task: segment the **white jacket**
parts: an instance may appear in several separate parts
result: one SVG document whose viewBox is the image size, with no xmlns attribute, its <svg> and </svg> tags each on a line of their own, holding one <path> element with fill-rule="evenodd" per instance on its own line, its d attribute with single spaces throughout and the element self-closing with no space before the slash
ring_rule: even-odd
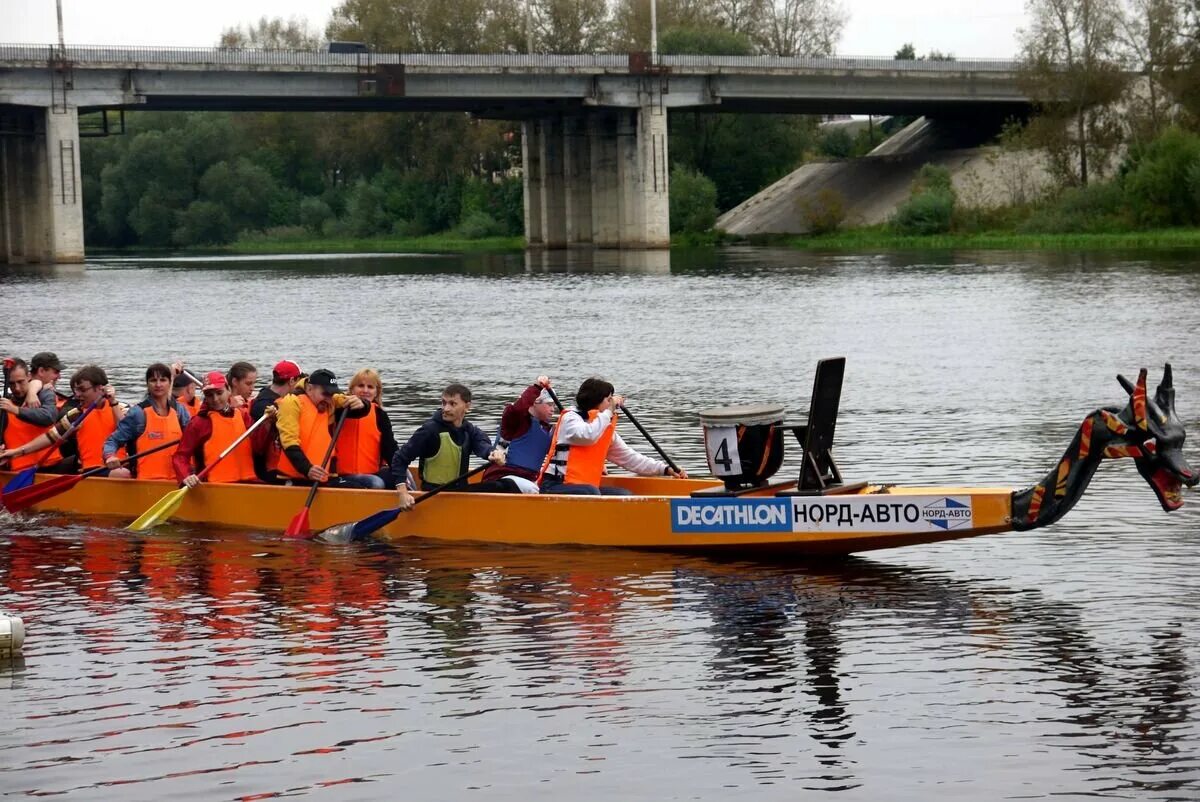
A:
<svg viewBox="0 0 1200 802">
<path fill-rule="evenodd" d="M 573 445 L 590 445 L 598 441 L 610 424 L 613 414 L 610 409 L 600 413 L 590 423 L 576 409 L 570 408 L 563 413 L 557 436 L 558 443 Z M 668 467 L 665 462 L 643 455 L 627 445 L 618 433 L 615 432 L 606 455 L 607 460 L 633 473 L 643 476 L 663 476 Z M 547 472 L 557 474 L 556 466 L 552 464 Z"/>
</svg>

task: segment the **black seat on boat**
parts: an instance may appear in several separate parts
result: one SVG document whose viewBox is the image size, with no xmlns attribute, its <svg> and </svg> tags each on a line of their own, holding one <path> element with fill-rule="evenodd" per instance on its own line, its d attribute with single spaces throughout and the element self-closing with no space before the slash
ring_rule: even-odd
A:
<svg viewBox="0 0 1200 802">
<path fill-rule="evenodd" d="M 785 424 L 793 433 L 802 449 L 802 463 L 798 481 L 791 481 L 731 491 L 718 487 L 693 492 L 692 496 L 734 496 L 795 486 L 795 490 L 779 492 L 775 495 L 823 495 L 851 492 L 865 486 L 866 482 L 845 485 L 831 453 L 839 409 L 841 391 L 845 369 L 845 357 L 825 358 L 818 362 L 814 378 L 812 397 L 806 424 Z"/>
<path fill-rule="evenodd" d="M 838 357 L 819 360 L 816 370 L 807 424 L 790 427 L 802 449 L 802 460 L 798 483 L 794 491 L 784 492 L 778 495 L 825 495 L 851 492 L 865 486 L 866 481 L 848 485 L 844 483 L 831 451 L 835 433 L 845 368 L 845 357 Z"/>
</svg>

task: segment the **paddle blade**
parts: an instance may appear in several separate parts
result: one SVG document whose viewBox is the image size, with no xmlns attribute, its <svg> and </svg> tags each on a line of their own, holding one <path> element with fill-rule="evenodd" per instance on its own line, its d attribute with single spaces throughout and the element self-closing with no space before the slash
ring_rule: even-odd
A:
<svg viewBox="0 0 1200 802">
<path fill-rule="evenodd" d="M 353 539 L 365 538 L 394 521 L 402 511 L 398 507 L 378 512 L 358 522 L 353 526 Z"/>
<path fill-rule="evenodd" d="M 62 476 L 21 489 L 6 493 L 2 497 L 3 506 L 10 512 L 14 513 L 22 511 L 38 503 L 68 490 L 86 477 L 76 474 Z"/>
<path fill-rule="evenodd" d="M 27 488 L 33 484 L 36 469 L 35 465 L 24 469 L 11 479 L 4 487 L 2 493 L 5 495 L 21 489 Z"/>
<path fill-rule="evenodd" d="M 165 495 L 141 516 L 127 527 L 126 531 L 141 532 L 151 528 L 167 520 L 179 508 L 189 488 L 186 486 Z"/>
<path fill-rule="evenodd" d="M 346 544 L 351 543 L 354 539 L 354 532 L 355 522 L 349 522 L 331 527 L 318 534 L 314 539 L 323 543 L 330 544 Z"/>
<path fill-rule="evenodd" d="M 289 524 L 284 533 L 285 537 L 297 539 L 309 539 L 313 536 L 309 522 L 309 508 L 306 506 L 299 511 Z"/>
</svg>

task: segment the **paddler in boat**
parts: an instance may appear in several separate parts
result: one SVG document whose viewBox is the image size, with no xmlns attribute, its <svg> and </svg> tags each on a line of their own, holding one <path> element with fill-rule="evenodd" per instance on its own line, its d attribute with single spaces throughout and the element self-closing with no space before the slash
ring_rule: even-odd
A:
<svg viewBox="0 0 1200 802">
<path fill-rule="evenodd" d="M 339 437 L 335 452 L 338 472 L 348 481 L 370 489 L 382 489 L 394 487 L 391 483 L 390 465 L 397 448 L 390 420 L 381 405 L 382 385 L 380 374 L 373 369 L 365 368 L 354 374 L 349 383 L 349 392 L 363 400 L 363 409 L 350 411 Z"/>
<path fill-rule="evenodd" d="M 280 398 L 293 394 L 303 373 L 299 365 L 295 361 L 285 359 L 276 363 L 272 370 L 272 381 L 270 385 L 258 393 L 250 407 L 251 421 L 257 421 L 265 412 L 268 407 L 274 404 Z"/>
<path fill-rule="evenodd" d="M 243 405 L 250 406 L 255 397 L 254 392 L 257 381 L 257 368 L 252 364 L 245 361 L 238 361 L 233 364 L 227 374 L 227 379 L 235 408 Z"/>
<path fill-rule="evenodd" d="M 26 456 L 58 442 L 71 425 L 71 421 L 96 403 L 96 407 L 78 428 L 74 436 L 59 446 L 64 460 L 58 465 L 41 471 L 50 473 L 74 472 L 104 467 L 103 446 L 108 436 L 112 434 L 126 413 L 125 407 L 116 401 L 114 388 L 109 384 L 105 370 L 95 365 L 86 365 L 71 376 L 70 383 L 74 397 L 61 407 L 55 426 L 51 430 L 19 448 L 0 452 L 0 464 L 7 458 Z"/>
<path fill-rule="evenodd" d="M 236 409 L 231 404 L 232 397 L 225 374 L 217 370 L 207 373 L 205 384 L 202 388 L 203 401 L 199 411 L 183 431 L 182 438 L 172 457 L 174 476 L 180 484 L 194 488 L 201 483 L 197 475 L 252 425 L 252 413 L 247 406 Z M 209 473 L 206 480 L 211 483 L 258 482 L 253 459 L 255 453 L 265 448 L 273 433 L 267 423 L 257 429 Z M 277 407 L 268 404 L 263 414 L 273 418 L 277 414 Z"/>
<path fill-rule="evenodd" d="M 306 380 L 303 392 L 284 396 L 276 401 L 277 409 L 276 426 L 279 443 L 282 449 L 275 472 L 275 481 L 287 484 L 299 482 L 320 482 L 330 487 L 364 487 L 363 482 L 353 481 L 348 477 L 335 475 L 321 465 L 332 439 L 332 429 L 334 425 L 334 411 L 344 407 L 351 411 L 363 409 L 365 405 L 361 397 L 343 394 L 337 384 L 335 375 L 327 369 L 313 370 Z"/>
<path fill-rule="evenodd" d="M 175 378 L 173 384 L 173 393 L 178 404 L 188 411 L 189 416 L 194 418 L 199 413 L 202 403 L 202 398 L 196 394 L 198 386 L 195 380 L 187 372 L 180 372 Z"/>
<path fill-rule="evenodd" d="M 145 373 L 146 397 L 136 405 L 131 407 L 114 431 L 106 439 L 103 446 L 103 455 L 111 478 L 136 478 L 146 480 L 176 480 L 171 461 L 171 453 L 167 449 L 130 463 L 129 467 L 122 467 L 119 452 L 123 449 L 131 456 L 171 441 L 179 440 L 190 419 L 190 413 L 172 396 L 174 377 L 183 371 L 183 362 L 176 362 L 170 366 L 160 363 L 150 364 Z"/>
<path fill-rule="evenodd" d="M 27 363 L 19 358 L 12 358 L 12 367 L 7 371 L 8 386 L 10 395 L 0 399 L 0 441 L 5 449 L 17 449 L 45 433 L 54 423 L 57 417 L 56 394 L 52 383 L 46 384 L 31 376 Z M 40 458 L 40 454 L 30 454 L 11 460 L 10 469 L 19 471 L 34 465 Z"/>
<path fill-rule="evenodd" d="M 269 407 L 274 406 L 277 400 L 297 392 L 298 383 L 305 375 L 297 363 L 287 359 L 277 362 L 273 367 L 271 384 L 256 395 L 250 409 L 251 423 L 260 419 Z M 275 467 L 278 463 L 281 454 L 274 422 L 264 424 L 267 436 L 264 447 L 254 447 L 254 466 L 256 474 L 262 482 L 275 482 Z M 259 438 L 256 436 L 251 439 L 257 443 Z"/>
<path fill-rule="evenodd" d="M 506 448 L 506 460 L 504 464 L 493 464 L 483 474 L 483 482 L 490 482 L 505 478 L 515 481 L 524 493 L 538 493 L 537 478 L 550 447 L 555 406 L 549 377 L 542 374 L 515 401 L 505 406 L 501 416 L 499 431 L 500 444 Z"/>
<path fill-rule="evenodd" d="M 440 407 L 396 452 L 391 462 L 391 479 L 399 491 L 401 508 L 407 509 L 415 503 L 406 486 L 409 464 L 418 459 L 422 490 L 434 490 L 463 476 L 468 472 L 471 454 L 496 464 L 504 464 L 505 456 L 502 449 L 494 448 L 488 435 L 481 429 L 465 419 L 471 408 L 472 393 L 469 387 L 453 382 L 443 390 Z M 463 487 L 462 491 L 489 492 L 520 492 L 515 484 L 501 480 Z"/>
<path fill-rule="evenodd" d="M 640 476 L 668 476 L 687 479 L 686 471 L 674 471 L 664 462 L 641 454 L 626 444 L 616 431 L 618 415 L 617 408 L 624 403 L 624 397 L 615 395 L 613 385 L 602 378 L 590 377 L 582 383 L 576 395 L 576 406 L 563 412 L 560 416 L 551 438 L 551 447 L 543 465 L 539 479 L 542 493 L 589 495 L 630 495 L 627 489 L 600 485 L 606 461 L 610 461 Z"/>
</svg>

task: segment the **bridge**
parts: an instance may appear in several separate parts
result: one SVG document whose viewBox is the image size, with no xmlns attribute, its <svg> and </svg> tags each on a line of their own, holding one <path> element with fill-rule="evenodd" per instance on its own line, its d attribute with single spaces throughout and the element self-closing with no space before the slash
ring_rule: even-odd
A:
<svg viewBox="0 0 1200 802">
<path fill-rule="evenodd" d="M 646 55 L 498 55 L 339 53 L 205 49 L 0 45 L 0 261 L 12 263 L 83 261 L 78 114 L 109 109 L 271 111 L 450 111 L 521 122 L 526 238 L 530 247 L 658 248 L 669 244 L 667 114 L 673 108 L 737 113 L 896 114 L 975 120 L 1000 120 L 1028 113 L 1029 101 L 1018 87 L 1014 62 L 993 60 L 903 61 L 881 58 L 809 58 L 666 56 L 653 64 Z"/>
</svg>

